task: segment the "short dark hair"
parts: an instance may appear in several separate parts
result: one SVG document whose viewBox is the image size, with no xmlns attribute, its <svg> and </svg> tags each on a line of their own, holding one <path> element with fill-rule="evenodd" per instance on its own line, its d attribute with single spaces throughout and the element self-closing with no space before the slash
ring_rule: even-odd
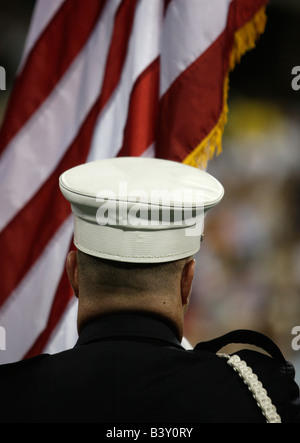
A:
<svg viewBox="0 0 300 443">
<path fill-rule="evenodd" d="M 133 290 L 161 290 L 167 287 L 171 287 L 175 283 L 177 275 L 179 277 L 185 263 L 186 259 L 163 263 L 135 263 L 119 262 L 96 257 L 87 254 L 80 251 L 78 251 L 79 278 L 87 288 L 97 288 L 104 287 L 109 288 L 112 292 L 127 288 Z"/>
</svg>

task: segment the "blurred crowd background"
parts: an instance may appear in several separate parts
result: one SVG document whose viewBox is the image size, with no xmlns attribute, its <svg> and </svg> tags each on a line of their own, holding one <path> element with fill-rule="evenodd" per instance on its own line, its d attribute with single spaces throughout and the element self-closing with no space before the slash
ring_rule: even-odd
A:
<svg viewBox="0 0 300 443">
<path fill-rule="evenodd" d="M 300 384 L 300 351 L 292 350 L 292 329 L 300 324 L 300 235 L 299 231 L 300 197 L 300 92 L 292 89 L 292 68 L 300 65 L 300 3 L 296 0 L 271 0 L 267 10 L 268 20 L 266 31 L 259 41 L 255 50 L 247 53 L 230 77 L 229 108 L 228 122 L 223 139 L 223 153 L 209 162 L 207 170 L 218 178 L 224 185 L 225 196 L 221 204 L 207 216 L 204 243 L 196 257 L 197 269 L 191 305 L 186 318 L 185 335 L 192 345 L 235 329 L 254 329 L 267 334 L 277 342 L 288 359 L 294 363 L 298 371 L 297 380 Z M 0 0 L 0 65 L 6 68 L 7 80 L 7 91 L 0 94 L 0 124 L 4 112 L 22 52 L 35 0 Z"/>
<path fill-rule="evenodd" d="M 205 340 L 233 329 L 248 328 L 265 333 L 275 340 L 286 355 L 298 368 L 297 381 L 300 382 L 300 351 L 292 350 L 292 329 L 300 324 L 300 233 L 299 229 L 300 213 L 300 91 L 293 90 L 291 72 L 294 66 L 300 66 L 300 1 L 271 1 L 267 10 L 268 21 L 266 30 L 254 50 L 245 55 L 230 77 L 229 108 L 228 123 L 224 134 L 222 154 L 209 163 L 208 171 L 220 179 L 225 189 L 225 197 L 221 204 L 208 215 L 206 221 L 205 240 L 197 258 L 197 277 L 193 290 L 193 300 L 186 327 L 186 335 L 194 345 L 199 340 Z"/>
</svg>

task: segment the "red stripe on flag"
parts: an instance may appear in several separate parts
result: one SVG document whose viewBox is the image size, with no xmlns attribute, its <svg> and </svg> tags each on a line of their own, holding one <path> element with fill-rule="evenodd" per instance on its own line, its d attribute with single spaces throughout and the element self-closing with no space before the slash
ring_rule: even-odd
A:
<svg viewBox="0 0 300 443">
<path fill-rule="evenodd" d="M 164 0 L 164 12 L 166 12 L 168 7 L 172 0 Z"/>
<path fill-rule="evenodd" d="M 0 154 L 21 128 L 32 116 L 61 79 L 89 38 L 103 10 L 106 0 L 93 0 L 87 8 L 86 2 L 77 2 L 75 8 L 73 0 L 66 0 L 42 33 L 29 55 L 22 71 L 16 80 L 0 134 Z"/>
<path fill-rule="evenodd" d="M 46 327 L 37 338 L 33 345 L 27 352 L 23 359 L 30 358 L 42 353 L 45 347 L 48 342 L 51 335 L 55 329 L 62 315 L 65 311 L 69 303 L 73 296 L 73 293 L 70 286 L 66 270 L 64 269 L 54 298 L 51 310 L 48 318 Z"/>
<path fill-rule="evenodd" d="M 137 80 L 132 91 L 128 112 L 128 116 L 126 126 L 124 132 L 123 145 L 118 156 L 139 156 L 154 142 L 159 101 L 159 58 L 156 58 L 140 76 Z"/>
<path fill-rule="evenodd" d="M 120 79 L 127 52 L 128 45 L 134 20 L 135 10 L 138 0 L 124 0 L 120 6 L 116 17 L 113 35 L 112 38 L 112 42 L 107 59 L 105 74 L 102 89 L 102 95 L 100 99 L 99 107 L 102 108 L 107 102 Z"/>
<path fill-rule="evenodd" d="M 43 251 L 52 236 L 70 213 L 69 205 L 64 200 L 58 189 L 58 179 L 60 174 L 71 167 L 85 162 L 88 155 L 95 126 L 98 116 L 109 99 L 121 76 L 123 65 L 125 61 L 134 17 L 135 7 L 138 0 L 125 0 L 121 5 L 116 16 L 114 32 L 108 58 L 112 60 L 118 59 L 118 63 L 109 63 L 106 70 L 103 89 L 100 95 L 80 129 L 79 133 L 55 170 L 39 191 L 0 234 L 0 243 L 7 252 L 7 257 L 0 269 L 0 279 L 2 283 L 0 298 L 0 306 L 3 304 Z M 13 268 L 10 263 L 14 263 Z"/>
<path fill-rule="evenodd" d="M 228 26 L 233 28 L 234 32 L 239 29 L 254 17 L 257 12 L 268 3 L 268 0 L 256 0 L 254 3 L 253 0 L 234 0 L 231 7 L 230 15 L 228 19 Z"/>
<path fill-rule="evenodd" d="M 207 51 L 183 72 L 175 81 L 166 93 L 162 98 L 160 103 L 158 136 L 156 142 L 156 157 L 168 159 L 180 162 L 191 153 L 196 146 L 207 136 L 215 125 L 223 108 L 223 95 L 219 85 L 224 82 L 225 69 L 222 56 L 225 48 L 225 33 L 211 45 Z M 198 86 L 201 80 L 201 87 Z"/>
<path fill-rule="evenodd" d="M 223 109 L 224 99 L 223 84 L 229 69 L 230 54 L 233 47 L 234 33 L 250 20 L 265 4 L 265 0 L 255 4 L 250 0 L 233 0 L 230 6 L 228 17 L 227 27 L 217 40 L 177 78 L 162 98 L 160 103 L 158 136 L 156 142 L 156 157 L 163 158 L 181 162 L 200 144 L 216 125 Z"/>
</svg>

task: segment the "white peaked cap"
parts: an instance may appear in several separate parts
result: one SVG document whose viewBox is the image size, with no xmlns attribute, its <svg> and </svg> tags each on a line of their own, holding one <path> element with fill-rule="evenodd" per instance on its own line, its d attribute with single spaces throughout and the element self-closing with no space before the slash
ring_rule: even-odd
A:
<svg viewBox="0 0 300 443">
<path fill-rule="evenodd" d="M 60 188 L 65 198 L 70 202 L 74 218 L 74 243 L 78 249 L 90 255 L 117 261 L 137 263 L 155 263 L 172 261 L 191 256 L 198 252 L 204 227 L 204 217 L 208 209 L 219 203 L 225 193 L 222 185 L 211 175 L 199 169 L 176 162 L 151 158 L 131 157 L 122 157 L 89 162 L 73 168 L 63 173 L 59 180 Z"/>
</svg>

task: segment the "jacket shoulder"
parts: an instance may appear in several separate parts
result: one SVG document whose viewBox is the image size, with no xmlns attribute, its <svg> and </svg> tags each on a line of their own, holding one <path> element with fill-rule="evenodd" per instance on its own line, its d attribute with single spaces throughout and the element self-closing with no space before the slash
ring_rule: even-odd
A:
<svg viewBox="0 0 300 443">
<path fill-rule="evenodd" d="M 279 348 L 270 338 L 263 334 L 255 331 L 249 330 L 236 330 L 228 333 L 222 336 L 209 341 L 198 343 L 195 348 L 195 350 L 205 350 L 217 353 L 219 351 L 224 347 L 231 344 L 235 344 L 252 345 L 257 347 L 268 353 L 272 357 L 282 364 L 285 364 L 286 362 L 285 358 Z"/>
<path fill-rule="evenodd" d="M 19 361 L 0 365 L 0 376 L 14 375 L 18 373 L 23 373 L 29 370 L 29 371 L 34 367 L 40 362 L 46 359 L 50 355 L 46 354 L 42 354 L 42 355 Z"/>
<path fill-rule="evenodd" d="M 206 350 L 217 354 L 225 346 L 233 344 L 252 345 L 260 349 L 265 352 L 260 352 L 247 349 L 244 349 L 232 355 L 218 354 L 226 357 L 228 365 L 241 377 L 257 401 L 257 399 L 253 392 L 256 388 L 266 398 L 270 397 L 272 408 L 274 404 L 283 422 L 300 422 L 300 401 L 299 388 L 294 380 L 295 376 L 295 371 L 293 365 L 286 360 L 278 346 L 267 336 L 258 332 L 249 330 L 236 330 L 222 336 L 206 342 L 199 343 L 195 348 L 196 351 Z"/>
</svg>

